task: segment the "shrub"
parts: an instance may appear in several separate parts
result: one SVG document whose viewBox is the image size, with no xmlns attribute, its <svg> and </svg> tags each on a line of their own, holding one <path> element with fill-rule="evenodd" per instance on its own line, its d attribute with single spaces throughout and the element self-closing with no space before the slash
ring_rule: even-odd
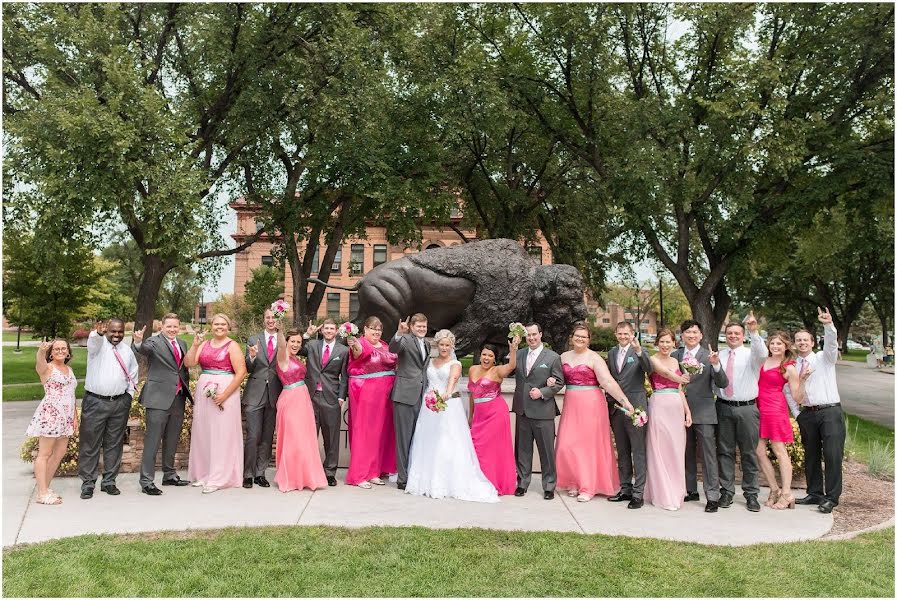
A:
<svg viewBox="0 0 897 600">
<path fill-rule="evenodd" d="M 77 474 L 78 468 L 78 454 L 79 434 L 76 430 L 71 437 L 70 435 L 66 450 L 56 475 L 72 476 Z M 32 463 L 37 454 L 39 443 L 39 438 L 35 437 L 30 437 L 22 445 L 20 451 L 20 456 L 25 463 Z M 80 419 L 81 409 L 76 408 L 78 418 Z"/>
<path fill-rule="evenodd" d="M 893 478 L 894 474 L 894 455 L 890 443 L 882 443 L 876 440 L 872 442 L 869 450 L 867 462 L 867 469 L 870 475 L 881 478 L 884 477 Z"/>
<path fill-rule="evenodd" d="M 589 323 L 591 339 L 589 348 L 595 351 L 604 352 L 610 351 L 608 350 L 618 343 L 617 342 L 613 329 L 606 327 L 599 327 Z"/>
<path fill-rule="evenodd" d="M 805 454 L 800 435 L 799 427 L 795 419 L 791 417 L 790 421 L 794 438 L 794 442 L 785 445 L 791 461 L 793 470 L 795 474 L 802 473 L 804 469 Z M 772 451 L 771 445 L 767 444 L 766 452 L 768 457 L 774 465 L 778 465 L 777 459 Z"/>
</svg>

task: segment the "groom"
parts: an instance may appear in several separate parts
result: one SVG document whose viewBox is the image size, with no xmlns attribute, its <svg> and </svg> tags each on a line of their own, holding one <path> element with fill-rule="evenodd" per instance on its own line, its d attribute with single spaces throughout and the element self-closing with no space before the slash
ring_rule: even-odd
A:
<svg viewBox="0 0 897 600">
<path fill-rule="evenodd" d="M 398 354 L 395 383 L 391 394 L 396 441 L 396 454 L 398 473 L 397 487 L 404 491 L 407 481 L 408 465 L 411 443 L 424 392 L 427 388 L 427 370 L 430 360 L 429 346 L 425 340 L 428 325 L 426 316 L 421 313 L 416 313 L 404 321 L 399 321 L 397 333 L 389 343 L 389 351 Z"/>
</svg>

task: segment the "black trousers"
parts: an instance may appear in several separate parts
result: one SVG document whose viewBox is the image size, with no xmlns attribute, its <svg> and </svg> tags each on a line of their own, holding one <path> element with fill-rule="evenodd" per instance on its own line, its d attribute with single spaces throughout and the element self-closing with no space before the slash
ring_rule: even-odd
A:
<svg viewBox="0 0 897 600">
<path fill-rule="evenodd" d="M 79 428 L 78 473 L 82 483 L 82 490 L 93 490 L 98 476 L 99 457 L 102 449 L 103 457 L 103 475 L 101 487 L 114 484 L 121 465 L 124 439 L 132 398 L 129 394 L 124 393 L 105 400 L 89 392 L 85 392 L 82 404 L 81 420 Z"/>
<path fill-rule="evenodd" d="M 807 496 L 828 500 L 837 506 L 842 490 L 842 466 L 846 429 L 844 414 L 840 405 L 816 411 L 808 410 L 801 411 L 797 418 L 805 453 L 805 469 L 807 484 Z M 821 463 L 822 459 L 825 465 L 824 474 Z"/>
</svg>

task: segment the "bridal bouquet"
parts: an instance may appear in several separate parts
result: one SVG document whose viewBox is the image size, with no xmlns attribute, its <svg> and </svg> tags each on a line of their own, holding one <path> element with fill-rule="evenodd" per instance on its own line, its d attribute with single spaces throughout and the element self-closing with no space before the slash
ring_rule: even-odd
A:
<svg viewBox="0 0 897 600">
<path fill-rule="evenodd" d="M 212 383 L 206 386 L 204 390 L 204 395 L 208 398 L 214 400 L 218 393 L 218 384 Z M 224 410 L 223 405 L 219 404 L 217 406 L 221 412 Z"/>
<path fill-rule="evenodd" d="M 704 367 L 704 365 L 691 356 L 687 356 L 680 362 L 680 366 L 683 371 L 693 375 L 702 374 Z"/>
<path fill-rule="evenodd" d="M 640 428 L 646 425 L 648 421 L 648 417 L 646 413 L 643 409 L 637 407 L 631 412 L 618 404 L 615 407 L 629 416 L 634 427 Z"/>
<path fill-rule="evenodd" d="M 359 329 L 354 323 L 350 322 L 346 322 L 339 326 L 338 332 L 341 338 L 353 337 L 357 337 L 359 333 Z"/>
<path fill-rule="evenodd" d="M 288 304 L 283 299 L 279 299 L 270 305 L 270 309 L 276 319 L 282 319 L 288 310 Z"/>
<path fill-rule="evenodd" d="M 518 322 L 514 322 L 509 325 L 508 339 L 511 339 L 516 336 L 523 340 L 526 338 L 526 332 L 525 328 L 522 324 Z"/>
<path fill-rule="evenodd" d="M 445 397 L 436 390 L 429 391 L 424 398 L 425 405 L 428 409 L 434 412 L 443 412 L 447 407 L 447 402 Z"/>
</svg>

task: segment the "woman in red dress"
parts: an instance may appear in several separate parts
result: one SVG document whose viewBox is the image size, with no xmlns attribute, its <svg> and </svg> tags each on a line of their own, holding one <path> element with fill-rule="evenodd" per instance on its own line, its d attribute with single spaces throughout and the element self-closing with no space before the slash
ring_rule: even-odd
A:
<svg viewBox="0 0 897 600">
<path fill-rule="evenodd" d="M 776 331 L 769 336 L 767 342 L 769 354 L 759 373 L 759 390 L 757 404 L 760 416 L 759 425 L 759 440 L 756 453 L 759 464 L 770 486 L 770 495 L 765 505 L 777 509 L 794 508 L 795 501 L 791 493 L 792 467 L 786 444 L 793 442 L 793 434 L 787 402 L 784 393 L 784 385 L 788 383 L 793 399 L 800 404 L 803 400 L 805 378 L 801 378 L 796 370 L 790 337 L 786 332 Z M 777 459 L 782 482 L 781 488 L 777 484 L 774 466 L 767 456 L 767 440 L 771 443 L 773 452 Z"/>
</svg>

